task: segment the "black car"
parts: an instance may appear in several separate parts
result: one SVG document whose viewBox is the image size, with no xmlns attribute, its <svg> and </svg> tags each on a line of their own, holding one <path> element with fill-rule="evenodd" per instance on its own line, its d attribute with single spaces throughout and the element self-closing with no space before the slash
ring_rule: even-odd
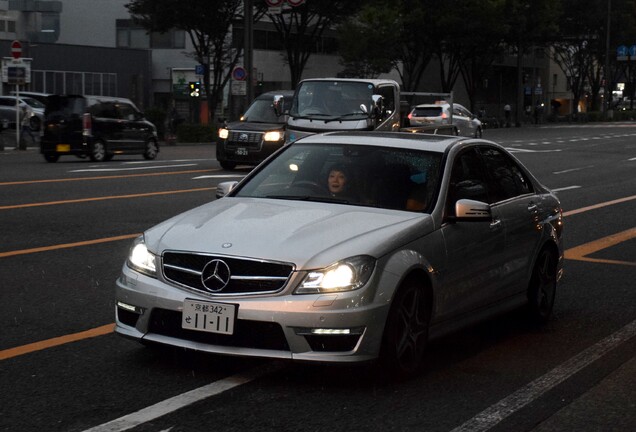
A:
<svg viewBox="0 0 636 432">
<path fill-rule="evenodd" d="M 285 143 L 285 128 L 289 106 L 285 106 L 283 115 L 277 116 L 273 107 L 274 95 L 283 95 L 285 105 L 291 105 L 294 92 L 279 90 L 262 94 L 255 99 L 242 117 L 240 121 L 229 123 L 219 130 L 219 138 L 216 144 L 216 156 L 217 160 L 223 168 L 229 170 L 233 169 L 238 165 L 256 165 L 265 159 Z"/>
<path fill-rule="evenodd" d="M 87 156 L 94 161 L 108 161 L 116 154 L 141 154 L 146 159 L 155 159 L 159 150 L 157 128 L 143 116 L 131 100 L 123 98 L 96 96 L 52 95 L 47 98 L 43 134 L 41 140 L 41 153 L 48 162 L 55 162 L 63 155 Z"/>
</svg>

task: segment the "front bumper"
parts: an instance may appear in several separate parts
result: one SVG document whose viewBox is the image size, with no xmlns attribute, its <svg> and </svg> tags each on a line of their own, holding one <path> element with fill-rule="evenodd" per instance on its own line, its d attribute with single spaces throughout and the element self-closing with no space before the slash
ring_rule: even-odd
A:
<svg viewBox="0 0 636 432">
<path fill-rule="evenodd" d="M 377 274 L 372 277 L 367 286 L 355 291 L 334 294 L 296 295 L 290 293 L 302 275 L 294 274 L 285 289 L 278 294 L 243 297 L 215 297 L 173 286 L 163 280 L 151 278 L 133 271 L 125 265 L 116 283 L 116 332 L 125 337 L 219 354 L 337 363 L 367 361 L 378 357 L 389 304 L 385 301 L 370 302 L 366 299 L 374 297 Z M 239 305 L 234 335 L 216 334 L 181 328 L 181 313 L 185 298 Z"/>
</svg>

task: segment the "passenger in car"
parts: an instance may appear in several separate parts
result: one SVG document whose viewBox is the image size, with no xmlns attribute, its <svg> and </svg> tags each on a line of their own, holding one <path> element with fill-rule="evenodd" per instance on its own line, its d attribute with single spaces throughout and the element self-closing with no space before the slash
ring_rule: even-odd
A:
<svg viewBox="0 0 636 432">
<path fill-rule="evenodd" d="M 354 193 L 352 185 L 353 181 L 350 171 L 345 165 L 338 164 L 331 167 L 327 180 L 327 185 L 329 193 L 332 197 L 345 198 L 351 200 L 356 199 L 356 194 Z"/>
<path fill-rule="evenodd" d="M 423 184 L 415 184 L 411 189 L 408 197 L 406 203 L 406 210 L 413 211 L 424 211 L 427 207 L 427 188 L 425 183 Z"/>
</svg>

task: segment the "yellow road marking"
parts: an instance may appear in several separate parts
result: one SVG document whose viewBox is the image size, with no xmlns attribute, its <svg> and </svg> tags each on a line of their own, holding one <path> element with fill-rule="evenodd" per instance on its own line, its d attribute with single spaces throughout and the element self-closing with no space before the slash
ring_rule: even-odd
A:
<svg viewBox="0 0 636 432">
<path fill-rule="evenodd" d="M 173 194 L 195 192 L 214 190 L 217 189 L 214 187 L 207 187 L 203 188 L 199 188 L 183 190 L 179 190 L 155 192 L 134 194 L 114 196 L 96 197 L 80 199 L 66 200 L 46 202 L 0 206 L 0 210 L 16 209 L 25 208 L 44 206 L 66 204 L 74 203 L 91 202 L 116 199 L 126 199 Z"/>
<path fill-rule="evenodd" d="M 114 322 L 103 326 L 72 334 L 62 336 L 21 346 L 0 351 L 0 360 L 5 360 L 14 357 L 26 354 L 77 341 L 112 333 L 114 330 Z"/>
<path fill-rule="evenodd" d="M 13 257 L 11 256 L 23 255 L 42 252 L 85 246 L 116 241 L 135 238 L 142 234 L 138 233 L 98 239 L 71 243 L 63 244 L 27 249 L 4 252 L 0 252 L 0 258 Z"/>
<path fill-rule="evenodd" d="M 629 201 L 636 199 L 636 195 L 626 197 L 589 206 L 567 212 L 563 212 L 563 216 L 569 216 L 581 213 L 600 208 Z"/>
<path fill-rule="evenodd" d="M 611 264 L 618 264 L 623 265 L 636 266 L 636 262 L 620 261 L 614 260 L 590 258 L 591 257 L 586 256 L 595 253 L 601 250 L 609 248 L 623 242 L 636 238 L 636 228 L 632 228 L 625 231 L 615 234 L 569 249 L 565 251 L 565 259 Z"/>
<path fill-rule="evenodd" d="M 201 170 L 188 170 L 180 171 L 160 172 L 150 173 L 134 174 L 88 177 L 74 178 L 58 179 L 34 180 L 7 182 L 0 182 L 0 186 L 22 185 L 27 184 L 51 183 L 66 182 L 81 181 L 128 178 L 139 177 L 173 175 L 198 173 L 218 171 L 219 170 L 206 169 Z"/>
</svg>

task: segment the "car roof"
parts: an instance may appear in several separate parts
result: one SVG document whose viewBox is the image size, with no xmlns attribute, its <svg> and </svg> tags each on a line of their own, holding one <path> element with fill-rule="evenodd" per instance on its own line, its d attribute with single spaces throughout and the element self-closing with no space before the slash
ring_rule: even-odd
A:
<svg viewBox="0 0 636 432">
<path fill-rule="evenodd" d="M 307 136 L 297 141 L 299 143 L 343 144 L 358 145 L 365 145 L 422 150 L 442 153 L 454 145 L 469 140 L 465 137 L 463 137 L 404 132 L 380 132 L 371 131 L 367 132 L 332 132 Z"/>
<path fill-rule="evenodd" d="M 347 82 L 368 83 L 376 86 L 384 84 L 398 85 L 396 81 L 389 79 L 376 79 L 354 78 L 338 78 L 332 77 L 330 78 L 310 78 L 302 80 L 302 82 L 320 82 L 318 81 L 327 82 L 334 81 L 343 82 Z"/>
<path fill-rule="evenodd" d="M 257 99 L 268 98 L 268 97 L 272 98 L 277 95 L 282 95 L 285 97 L 290 97 L 294 95 L 294 90 L 276 90 L 274 91 L 270 91 L 260 94 L 262 95 L 257 96 Z"/>
</svg>

